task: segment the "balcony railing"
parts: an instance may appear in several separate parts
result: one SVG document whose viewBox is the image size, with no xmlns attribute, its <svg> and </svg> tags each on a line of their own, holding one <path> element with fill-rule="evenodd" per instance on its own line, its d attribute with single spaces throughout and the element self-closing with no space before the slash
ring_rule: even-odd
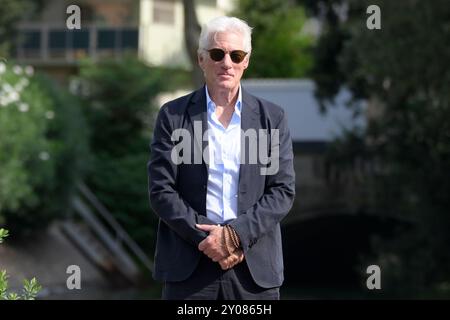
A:
<svg viewBox="0 0 450 320">
<path fill-rule="evenodd" d="M 134 26 L 107 27 L 91 25 L 83 25 L 81 30 L 72 30 L 59 26 L 54 26 L 43 24 L 28 24 L 19 27 L 19 34 L 16 55 L 16 59 L 22 62 L 38 64 L 75 64 L 81 58 L 89 57 L 95 60 L 107 58 L 120 58 L 126 53 L 130 52 L 136 54 L 138 49 L 138 27 Z"/>
</svg>

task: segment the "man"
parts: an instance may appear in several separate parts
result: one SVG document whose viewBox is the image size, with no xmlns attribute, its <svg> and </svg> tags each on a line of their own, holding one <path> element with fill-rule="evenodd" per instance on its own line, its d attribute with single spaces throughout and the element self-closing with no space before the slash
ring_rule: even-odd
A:
<svg viewBox="0 0 450 320">
<path fill-rule="evenodd" d="M 218 17 L 204 26 L 199 39 L 198 62 L 204 73 L 206 85 L 188 95 L 169 102 L 162 107 L 157 119 L 151 146 L 151 159 L 149 163 L 149 193 L 151 205 L 160 219 L 159 223 L 155 256 L 154 278 L 164 282 L 163 299 L 279 299 L 279 288 L 283 281 L 283 263 L 280 228 L 280 222 L 291 208 L 295 193 L 292 144 L 284 112 L 280 107 L 251 95 L 241 88 L 240 80 L 249 63 L 251 48 L 251 28 L 242 20 L 232 17 Z"/>
</svg>

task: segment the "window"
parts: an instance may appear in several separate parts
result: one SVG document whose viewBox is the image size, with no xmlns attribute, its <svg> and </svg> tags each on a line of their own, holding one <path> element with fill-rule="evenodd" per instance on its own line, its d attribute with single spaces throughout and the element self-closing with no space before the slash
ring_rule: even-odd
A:
<svg viewBox="0 0 450 320">
<path fill-rule="evenodd" d="M 64 49 L 67 47 L 66 33 L 64 30 L 54 30 L 49 32 L 49 48 L 51 49 L 55 49 L 59 50 Z"/>
<path fill-rule="evenodd" d="M 85 30 L 74 30 L 73 33 L 73 48 L 76 49 L 88 49 L 89 47 L 89 31 Z"/>
<path fill-rule="evenodd" d="M 98 49 L 113 49 L 117 48 L 122 49 L 137 49 L 138 45 L 138 30 L 135 28 L 123 28 L 109 29 L 103 28 L 98 31 Z"/>
<path fill-rule="evenodd" d="M 114 49 L 116 46 L 116 34 L 115 36 L 116 31 L 113 29 L 100 29 L 98 33 L 98 48 L 101 49 Z"/>
<path fill-rule="evenodd" d="M 25 49 L 32 50 L 39 50 L 41 46 L 41 34 L 39 30 L 26 30 L 21 33 L 22 39 L 20 40 L 24 41 L 21 43 L 23 48 Z"/>
<path fill-rule="evenodd" d="M 127 49 L 137 49 L 138 47 L 138 30 L 136 29 L 124 29 L 121 31 L 122 47 L 122 48 Z"/>
<path fill-rule="evenodd" d="M 174 0 L 155 0 L 154 2 L 153 15 L 153 20 L 155 23 L 168 24 L 173 25 L 175 22 L 175 5 Z"/>
</svg>

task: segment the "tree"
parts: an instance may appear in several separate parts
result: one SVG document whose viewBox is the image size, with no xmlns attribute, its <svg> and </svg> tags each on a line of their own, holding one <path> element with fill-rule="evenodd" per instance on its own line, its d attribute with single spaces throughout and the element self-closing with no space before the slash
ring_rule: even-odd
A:
<svg viewBox="0 0 450 320">
<path fill-rule="evenodd" d="M 184 27 L 185 43 L 188 54 L 192 67 L 191 78 L 192 76 L 192 82 L 195 88 L 202 86 L 204 80 L 202 71 L 198 65 L 197 51 L 198 47 L 198 42 L 201 30 L 197 17 L 194 0 L 183 0 L 184 16 Z"/>
<path fill-rule="evenodd" d="M 318 86 L 317 94 L 325 107 L 327 101 L 332 100 L 342 85 L 351 89 L 355 99 L 367 99 L 371 116 L 365 131 L 355 135 L 338 149 L 343 164 L 347 164 L 360 157 L 379 168 L 368 172 L 361 186 L 371 185 L 371 195 L 365 206 L 409 222 L 410 228 L 402 229 L 390 243 L 381 242 L 377 248 L 379 261 L 384 273 L 385 288 L 401 288 L 404 294 L 427 289 L 442 294 L 449 294 L 450 258 L 448 251 L 450 244 L 450 221 L 448 213 L 450 206 L 450 151 L 450 90 L 450 71 L 443 62 L 450 61 L 450 31 L 448 27 L 450 18 L 450 8 L 445 1 L 422 2 L 413 0 L 397 1 L 380 0 L 376 3 L 381 9 L 381 30 L 369 30 L 366 26 L 366 8 L 372 3 L 368 1 L 300 1 L 307 4 L 311 10 L 324 18 L 323 32 L 315 49 L 316 62 L 312 74 Z M 356 143 L 359 147 L 353 148 L 347 145 Z M 344 150 L 355 150 L 350 155 Z M 347 17 L 337 14 L 344 12 Z"/>
<path fill-rule="evenodd" d="M 30 234 L 45 226 L 54 219 L 63 216 L 69 203 L 76 181 L 84 174 L 88 157 L 86 132 L 80 106 L 75 98 L 47 78 L 39 74 L 34 74 L 34 69 L 30 66 L 7 64 L 0 62 L 0 224 L 6 225 L 18 235 Z"/>
<path fill-rule="evenodd" d="M 150 67 L 135 58 L 127 57 L 119 62 L 108 60 L 97 63 L 90 61 L 84 61 L 81 66 L 79 79 L 81 84 L 84 104 L 89 126 L 91 128 L 90 141 L 91 148 L 95 151 L 93 155 L 92 173 L 88 178 L 86 182 L 99 199 L 111 212 L 130 234 L 146 251 L 150 252 L 154 243 L 154 233 L 157 221 L 155 215 L 151 213 L 148 202 L 147 181 L 145 166 L 149 158 L 149 142 L 151 138 L 152 126 L 157 109 L 154 100 L 156 96 L 175 80 L 168 71 Z"/>
<path fill-rule="evenodd" d="M 8 58 L 14 46 L 13 42 L 16 38 L 16 25 L 19 20 L 25 17 L 30 16 L 40 9 L 43 4 L 43 0 L 37 0 L 33 1 L 29 0 L 2 0 L 0 6 L 0 58 Z"/>
<path fill-rule="evenodd" d="M 305 77 L 312 66 L 312 59 L 311 50 L 314 39 L 313 36 L 309 35 L 302 31 L 306 21 L 306 16 L 303 7 L 291 1 L 279 0 L 268 0 L 264 1 L 256 0 L 239 0 L 238 7 L 234 15 L 243 19 L 253 28 L 252 41 L 252 49 L 251 62 L 246 73 L 246 77 L 265 78 L 292 78 Z"/>
<path fill-rule="evenodd" d="M 312 56 L 310 51 L 313 41 L 313 36 L 301 32 L 307 17 L 303 8 L 292 1 L 278 0 L 268 0 L 264 1 L 254 0 L 240 0 L 236 11 L 231 14 L 247 21 L 255 31 L 252 36 L 252 57 L 250 65 L 246 73 L 246 77 L 262 77 L 283 78 L 302 77 L 306 75 L 312 66 Z M 193 67 L 192 80 L 196 87 L 201 86 L 204 81 L 202 72 L 198 66 L 197 57 L 198 40 L 201 28 L 200 28 L 195 10 L 195 0 L 183 0 L 184 10 L 185 41 L 189 57 Z"/>
</svg>

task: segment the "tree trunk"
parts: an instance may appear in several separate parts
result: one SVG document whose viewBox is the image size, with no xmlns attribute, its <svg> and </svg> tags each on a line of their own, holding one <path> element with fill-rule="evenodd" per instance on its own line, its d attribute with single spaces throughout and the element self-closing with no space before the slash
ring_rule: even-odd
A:
<svg viewBox="0 0 450 320">
<path fill-rule="evenodd" d="M 200 34 L 201 28 L 198 21 L 195 9 L 195 5 L 194 0 L 183 0 L 184 10 L 184 29 L 185 43 L 189 58 L 191 62 L 192 66 L 192 70 L 191 74 L 193 87 L 197 88 L 202 86 L 204 82 L 203 72 L 198 65 L 197 53 L 198 45 L 198 41 Z"/>
</svg>

